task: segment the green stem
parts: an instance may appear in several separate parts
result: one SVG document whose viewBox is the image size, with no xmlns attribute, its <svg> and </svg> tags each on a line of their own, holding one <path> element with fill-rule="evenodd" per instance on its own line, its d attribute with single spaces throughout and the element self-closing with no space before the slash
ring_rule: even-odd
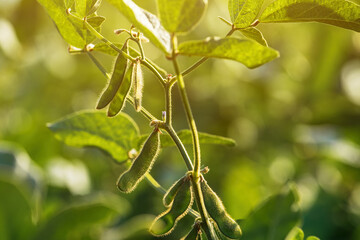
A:
<svg viewBox="0 0 360 240">
<path fill-rule="evenodd" d="M 167 125 L 164 129 L 170 136 L 173 140 L 177 147 L 184 160 L 187 167 L 188 171 L 193 171 L 194 168 L 191 160 L 183 144 L 176 133 L 171 125 Z"/>
<path fill-rule="evenodd" d="M 198 133 L 196 125 L 191 109 L 188 97 L 186 91 L 185 87 L 185 83 L 178 64 L 176 59 L 177 41 L 177 37 L 173 34 L 171 38 L 173 51 L 172 54 L 172 59 L 175 71 L 177 75 L 177 79 L 181 97 L 185 110 L 187 118 L 188 123 L 190 127 L 192 134 L 193 143 L 194 151 L 194 168 L 192 172 L 192 184 L 198 209 L 202 220 L 205 224 L 205 232 L 207 236 L 208 240 L 215 240 L 217 239 L 212 226 L 209 220 L 208 214 L 205 205 L 200 186 L 200 170 L 201 160 L 200 145 Z"/>
</svg>

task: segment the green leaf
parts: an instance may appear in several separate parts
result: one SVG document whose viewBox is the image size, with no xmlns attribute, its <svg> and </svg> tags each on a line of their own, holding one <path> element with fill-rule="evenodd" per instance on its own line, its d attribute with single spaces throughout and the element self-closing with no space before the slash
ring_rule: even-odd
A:
<svg viewBox="0 0 360 240">
<path fill-rule="evenodd" d="M 245 36 L 249 38 L 254 40 L 262 45 L 267 47 L 268 46 L 267 42 L 263 36 L 263 35 L 257 28 L 253 27 L 251 27 L 247 28 L 238 30 Z"/>
<path fill-rule="evenodd" d="M 34 225 L 32 221 L 32 211 L 29 197 L 26 190 L 18 183 L 16 183 L 7 179 L 2 175 L 0 175 L 0 197 L 0 218 L 0 239 L 5 240 L 13 240 L 32 239 L 33 234 L 35 229 Z"/>
<path fill-rule="evenodd" d="M 345 0 L 278 0 L 267 6 L 260 18 L 260 22 L 264 23 L 281 22 L 317 22 L 329 24 L 348 29 L 354 30 L 358 32 L 360 31 L 360 6 L 355 3 Z"/>
<path fill-rule="evenodd" d="M 128 159 L 128 152 L 132 149 L 138 147 L 134 144 L 134 140 L 138 138 L 139 132 L 137 125 L 128 115 L 121 113 L 115 118 L 108 118 L 103 112 L 95 111 L 81 111 L 66 117 L 56 122 L 48 124 L 49 129 L 55 133 L 55 137 L 68 145 L 78 147 L 92 146 L 97 147 L 106 151 L 116 160 L 120 162 Z"/>
<path fill-rule="evenodd" d="M 74 1 L 69 1 L 65 2 L 60 0 L 37 0 L 46 10 L 56 25 L 60 33 L 66 42 L 71 45 L 78 48 L 82 49 L 88 44 L 92 42 L 96 37 L 90 33 L 87 29 L 85 29 L 83 21 L 81 19 L 86 16 L 75 12 L 73 13 L 76 17 L 67 14 L 67 9 L 74 4 Z M 89 22 L 96 30 L 100 31 L 100 26 L 106 18 L 98 16 L 94 16 L 89 18 Z M 84 2 L 83 0 L 78 2 Z"/>
<path fill-rule="evenodd" d="M 96 11 L 99 7 L 101 3 L 101 0 L 76 0 L 75 2 L 75 6 L 76 12 L 80 14 L 82 16 L 87 16 L 96 12 Z"/>
<path fill-rule="evenodd" d="M 124 200 L 115 195 L 114 195 L 108 193 L 100 195 L 93 199 L 71 206 L 56 214 L 46 222 L 37 235 L 36 239 L 49 239 L 53 240 L 74 239 L 98 239 L 101 237 L 93 235 L 98 231 L 88 231 L 91 230 L 97 230 L 112 221 L 116 217 L 127 212 L 128 208 L 128 203 Z"/>
<path fill-rule="evenodd" d="M 129 0 L 107 0 L 112 4 L 133 24 L 156 46 L 162 50 L 166 53 L 171 53 L 171 42 L 170 35 L 163 27 L 160 23 L 159 19 L 154 15 L 136 5 L 133 1 Z"/>
<path fill-rule="evenodd" d="M 206 133 L 199 132 L 199 140 L 201 144 L 211 144 L 222 145 L 232 147 L 236 145 L 236 143 L 233 139 Z M 188 145 L 192 144 L 192 138 L 191 131 L 189 130 L 180 130 L 177 134 L 182 142 L 183 144 Z M 161 146 L 162 148 L 174 146 L 176 145 L 169 135 L 165 134 L 161 134 Z M 138 139 L 138 149 L 146 139 L 148 135 L 141 135 Z"/>
<path fill-rule="evenodd" d="M 86 41 L 83 37 L 77 30 L 76 26 L 73 23 L 68 17 L 66 12 L 66 8 L 64 4 L 64 1 L 60 0 L 38 0 L 39 3 L 45 8 L 49 15 L 55 23 L 60 33 L 66 42 L 71 45 L 78 48 L 82 48 L 86 45 Z"/>
<path fill-rule="evenodd" d="M 229 0 L 228 3 L 228 7 L 231 19 L 234 25 L 238 28 L 244 28 L 248 27 L 253 23 L 257 16 L 262 6 L 263 2 L 263 0 Z"/>
<path fill-rule="evenodd" d="M 157 0 L 157 4 L 161 23 L 167 31 L 172 32 L 187 32 L 193 29 L 197 24 L 200 20 L 204 13 L 207 6 L 207 0 Z"/>
<path fill-rule="evenodd" d="M 230 37 L 225 38 L 210 38 L 205 40 L 199 41 L 193 41 L 185 42 L 179 45 L 179 54 L 185 55 L 196 56 L 211 57 L 229 59 L 237 61 L 242 63 L 249 68 L 254 68 L 264 64 L 278 57 L 279 53 L 275 50 L 271 48 L 266 47 L 254 41 L 247 39 L 242 39 Z"/>
<path fill-rule="evenodd" d="M 293 205 L 297 205 L 297 193 L 294 188 L 286 193 L 279 194 L 272 197 L 259 206 L 260 207 L 253 212 L 249 216 L 245 221 L 241 221 L 242 228 L 243 232 L 243 240 L 253 240 L 276 239 L 284 239 L 293 227 L 299 222 L 300 218 L 300 212 L 297 206 L 295 209 Z"/>
</svg>

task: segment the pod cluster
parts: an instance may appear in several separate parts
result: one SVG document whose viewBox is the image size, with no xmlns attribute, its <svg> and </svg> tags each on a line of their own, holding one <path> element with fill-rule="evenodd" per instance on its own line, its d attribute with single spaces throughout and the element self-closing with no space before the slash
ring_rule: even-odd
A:
<svg viewBox="0 0 360 240">
<path fill-rule="evenodd" d="M 159 215 L 153 222 L 150 228 L 151 233 L 156 236 L 163 236 L 167 235 L 171 233 L 175 227 L 178 221 L 184 217 L 188 212 L 192 205 L 193 201 L 193 196 L 192 191 L 191 182 L 189 177 L 183 177 L 171 187 L 164 197 L 164 204 L 169 208 Z"/>
<path fill-rule="evenodd" d="M 117 186 L 120 191 L 127 193 L 132 192 L 140 181 L 141 181 L 150 170 L 159 152 L 160 148 L 160 131 L 156 127 L 147 139 L 144 144 L 139 154 L 132 163 L 131 167 L 120 176 L 117 182 Z"/>
<path fill-rule="evenodd" d="M 214 226 L 216 233 L 220 239 L 227 239 L 221 235 L 223 235 L 229 238 L 234 239 L 238 239 L 241 237 L 242 233 L 240 226 L 237 224 L 235 220 L 231 218 L 229 214 L 227 213 L 223 204 L 221 200 L 217 195 L 210 187 L 203 178 L 200 183 L 202 193 L 206 209 L 208 213 L 214 222 Z"/>
<path fill-rule="evenodd" d="M 134 104 L 136 111 L 141 111 L 142 94 L 144 82 L 141 67 L 141 62 L 138 57 L 134 62 L 130 62 L 122 53 L 119 53 L 116 59 L 111 76 L 110 80 L 108 84 L 103 92 L 100 97 L 98 103 L 96 107 L 98 109 L 102 109 L 109 106 L 107 114 L 110 117 L 116 116 L 122 109 L 124 107 L 126 98 L 129 93 L 132 86 L 133 86 L 133 90 Z M 124 53 L 129 54 L 129 49 L 127 40 L 121 49 Z"/>
</svg>

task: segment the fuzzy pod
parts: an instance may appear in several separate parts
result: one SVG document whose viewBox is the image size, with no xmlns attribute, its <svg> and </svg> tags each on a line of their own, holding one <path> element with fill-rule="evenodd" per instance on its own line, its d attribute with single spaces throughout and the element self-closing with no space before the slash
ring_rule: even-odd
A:
<svg viewBox="0 0 360 240">
<path fill-rule="evenodd" d="M 134 68 L 132 74 L 132 80 L 134 88 L 134 106 L 136 111 L 138 112 L 141 110 L 142 102 L 143 90 L 144 82 L 143 75 L 142 73 L 140 60 L 137 60 L 134 65 Z"/>
<path fill-rule="evenodd" d="M 193 199 L 191 185 L 190 181 L 185 181 L 181 186 L 178 191 L 170 208 L 158 216 L 153 222 L 150 228 L 150 233 L 156 236 L 163 236 L 167 235 L 171 233 L 175 227 L 178 221 L 184 217 L 188 212 L 193 203 Z"/>
<path fill-rule="evenodd" d="M 97 109 L 101 109 L 105 107 L 113 100 L 117 93 L 125 78 L 125 74 L 128 66 L 129 64 L 129 60 L 122 55 L 124 54 L 119 53 L 116 59 L 114 67 L 110 81 L 109 81 L 108 85 L 102 94 L 100 98 L 96 107 Z M 128 53 L 128 45 L 124 44 L 121 50 L 127 53 Z"/>
<path fill-rule="evenodd" d="M 183 184 L 185 183 L 187 176 L 188 175 L 185 175 L 173 184 L 168 190 L 165 194 L 163 198 L 163 203 L 165 207 L 169 207 L 173 201 L 178 191 L 182 185 Z"/>
<path fill-rule="evenodd" d="M 160 132 L 156 127 L 147 139 L 144 144 L 138 156 L 134 160 L 129 170 L 123 173 L 119 178 L 117 182 L 117 186 L 120 191 L 127 193 L 132 192 L 140 181 L 144 178 L 145 174 L 149 172 L 159 152 L 160 148 Z"/>
<path fill-rule="evenodd" d="M 113 117 L 117 115 L 123 108 L 125 104 L 126 100 L 126 96 L 127 97 L 132 85 L 131 78 L 133 68 L 134 67 L 130 66 L 126 73 L 123 81 L 120 86 L 116 95 L 111 102 L 109 106 L 107 114 L 109 117 Z"/>
<path fill-rule="evenodd" d="M 217 195 L 210 187 L 204 179 L 200 183 L 206 209 L 212 219 L 216 222 L 217 226 L 221 232 L 223 234 L 228 237 L 233 239 L 237 239 L 241 237 L 242 233 L 240 226 L 230 216 L 226 211 L 224 206 L 221 200 Z"/>
</svg>

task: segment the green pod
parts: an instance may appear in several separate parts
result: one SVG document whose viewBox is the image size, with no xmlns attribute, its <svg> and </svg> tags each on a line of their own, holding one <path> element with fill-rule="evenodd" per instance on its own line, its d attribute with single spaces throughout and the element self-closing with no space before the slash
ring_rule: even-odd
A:
<svg viewBox="0 0 360 240">
<path fill-rule="evenodd" d="M 132 81 L 134 85 L 134 106 L 136 111 L 139 112 L 141 109 L 142 104 L 143 88 L 144 82 L 143 75 L 142 73 L 140 60 L 137 60 L 134 65 L 134 68 L 132 74 Z"/>
<path fill-rule="evenodd" d="M 130 90 L 132 84 L 131 80 L 132 70 L 133 69 L 132 66 L 131 66 L 126 73 L 126 74 L 123 81 L 122 82 L 116 95 L 112 101 L 111 102 L 109 106 L 107 114 L 109 117 L 113 117 L 115 116 L 121 111 L 125 104 L 126 100 L 126 98 Z"/>
<path fill-rule="evenodd" d="M 156 127 L 145 142 L 138 156 L 136 157 L 131 166 L 130 169 L 123 173 L 119 178 L 117 182 L 117 186 L 120 191 L 127 193 L 132 192 L 140 181 L 144 178 L 145 174 L 149 172 L 157 156 L 160 149 L 160 132 Z"/>
<path fill-rule="evenodd" d="M 161 214 L 155 219 L 150 228 L 151 233 L 156 236 L 163 236 L 167 235 L 172 232 L 176 225 L 179 220 L 185 216 L 188 212 L 192 204 L 193 200 L 191 185 L 190 180 L 184 182 L 179 189 L 170 208 Z"/>
<path fill-rule="evenodd" d="M 112 75 L 107 87 L 102 94 L 97 105 L 96 109 L 101 109 L 107 106 L 114 98 L 118 90 L 124 79 L 127 67 L 129 63 L 129 60 L 122 55 L 124 54 L 119 53 L 116 59 Z M 126 52 L 127 54 L 128 52 L 128 47 L 127 43 L 125 44 L 124 44 L 121 50 Z"/>
<path fill-rule="evenodd" d="M 195 222 L 195 223 L 192 228 L 185 237 L 181 238 L 181 240 L 200 240 L 201 238 L 201 236 L 200 223 Z"/>
<path fill-rule="evenodd" d="M 163 203 L 165 207 L 169 207 L 173 201 L 178 191 L 184 182 L 185 182 L 187 175 L 185 175 L 173 184 L 165 194 L 163 198 Z"/>
<path fill-rule="evenodd" d="M 240 227 L 236 222 L 236 221 L 232 219 L 226 211 L 224 206 L 221 200 L 217 195 L 210 187 L 205 180 L 202 180 L 200 184 L 203 195 L 205 205 L 206 209 L 211 217 L 216 223 L 220 231 L 226 236 L 233 239 L 237 239 L 241 237 L 242 233 Z"/>
</svg>

